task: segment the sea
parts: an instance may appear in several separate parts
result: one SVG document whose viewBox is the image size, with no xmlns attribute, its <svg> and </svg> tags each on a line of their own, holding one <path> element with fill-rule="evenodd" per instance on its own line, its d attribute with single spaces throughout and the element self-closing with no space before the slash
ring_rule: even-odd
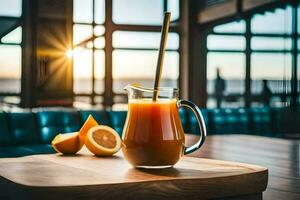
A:
<svg viewBox="0 0 300 200">
<path fill-rule="evenodd" d="M 114 79 L 113 82 L 113 91 L 116 93 L 120 93 L 124 92 L 124 87 L 129 84 L 136 83 L 146 87 L 153 87 L 153 80 L 149 79 Z M 21 90 L 21 83 L 20 79 L 0 79 L 0 93 L 19 93 Z M 272 92 L 273 93 L 290 93 L 291 89 L 290 81 L 286 80 L 269 80 L 268 85 Z M 244 80 L 226 80 L 226 85 L 225 94 L 243 94 L 245 89 L 245 84 Z M 92 89 L 92 81 L 87 79 L 75 79 L 73 87 L 75 93 L 90 93 Z M 253 94 L 257 94 L 261 93 L 262 89 L 262 80 L 253 80 L 252 82 L 251 91 Z M 178 83 L 177 80 L 167 79 L 163 79 L 161 82 L 161 86 L 168 87 L 178 87 Z M 104 80 L 95 80 L 95 93 L 102 93 L 104 90 Z M 208 94 L 214 94 L 214 80 L 208 80 L 207 85 L 207 90 Z M 298 83 L 300 87 L 300 80 Z"/>
</svg>

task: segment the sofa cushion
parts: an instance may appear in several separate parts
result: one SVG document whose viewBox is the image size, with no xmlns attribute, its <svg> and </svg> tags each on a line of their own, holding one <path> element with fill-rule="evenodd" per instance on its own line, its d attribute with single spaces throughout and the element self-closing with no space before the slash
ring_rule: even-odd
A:
<svg viewBox="0 0 300 200">
<path fill-rule="evenodd" d="M 36 144 L 34 145 L 23 145 L 22 147 L 27 150 L 25 151 L 30 151 L 32 155 L 33 154 L 51 154 L 56 153 L 56 152 L 50 144 Z"/>
<path fill-rule="evenodd" d="M 245 134 L 249 132 L 249 118 L 247 110 L 243 109 L 233 109 L 228 108 L 224 109 L 214 109 L 210 112 L 212 112 L 212 121 L 213 125 L 212 132 L 214 134 Z"/>
<path fill-rule="evenodd" d="M 127 112 L 125 111 L 110 111 L 109 114 L 111 123 L 113 128 L 118 132 L 121 137 L 123 130 L 123 128 L 125 123 Z"/>
<path fill-rule="evenodd" d="M 81 118 L 79 112 L 75 111 L 42 111 L 37 113 L 39 129 L 40 129 L 40 136 L 42 143 L 46 144 L 51 142 L 56 135 L 60 133 L 66 133 L 78 131 L 82 125 L 82 123 Z"/>
<path fill-rule="evenodd" d="M 83 124 L 84 123 L 90 114 L 91 114 L 98 123 L 102 125 L 112 126 L 107 111 L 103 110 L 84 110 L 80 111 L 82 119 Z"/>
<path fill-rule="evenodd" d="M 252 135 L 253 134 L 264 135 L 266 136 L 271 135 L 272 132 L 271 127 L 271 115 L 270 108 L 265 107 L 263 108 L 251 108 L 250 110 L 251 128 L 250 126 Z"/>
<path fill-rule="evenodd" d="M 10 127 L 12 135 L 13 141 L 16 144 L 34 144 L 39 143 L 39 136 L 36 121 L 35 114 L 30 112 L 23 112 L 21 113 L 10 113 L 9 116 Z"/>
<path fill-rule="evenodd" d="M 51 154 L 56 153 L 52 146 L 48 144 L 33 144 L 35 145 L 30 145 L 14 146 L 4 147 L 0 147 L 0 158 L 3 158 L 18 157 L 31 155 L 38 154 Z"/>
<path fill-rule="evenodd" d="M 243 108 L 238 108 L 240 109 L 236 109 L 235 111 L 237 118 L 236 123 L 232 126 L 233 128 L 232 133 L 235 134 L 249 134 L 250 132 L 249 125 L 250 121 L 249 118 L 249 114 L 248 110 Z"/>
<path fill-rule="evenodd" d="M 8 147 L 0 147 L 0 158 L 4 158 L 17 157 L 23 156 L 32 155 L 32 151 L 29 150 L 23 147 L 19 146 L 8 146 L 10 147 L 6 146 Z"/>
<path fill-rule="evenodd" d="M 9 120 L 7 114 L 3 112 L 0 112 L 0 146 L 5 146 L 12 145 L 12 141 L 9 130 Z"/>
<path fill-rule="evenodd" d="M 212 134 L 224 134 L 228 133 L 228 131 L 226 126 L 227 118 L 226 120 L 228 113 L 229 115 L 228 111 L 226 114 L 224 109 L 214 109 L 212 110 L 211 111 L 211 116 L 212 114 L 211 121 L 212 119 L 211 123 L 213 124 L 212 129 Z"/>
</svg>

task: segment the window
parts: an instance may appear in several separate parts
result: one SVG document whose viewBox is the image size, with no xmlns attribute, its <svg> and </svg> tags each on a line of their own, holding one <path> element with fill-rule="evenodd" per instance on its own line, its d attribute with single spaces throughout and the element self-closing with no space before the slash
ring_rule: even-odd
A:
<svg viewBox="0 0 300 200">
<path fill-rule="evenodd" d="M 251 32 L 254 33 L 267 33 L 284 34 L 284 33 L 288 34 L 292 33 L 292 9 L 290 6 L 285 9 L 278 8 L 273 12 L 267 12 L 264 14 L 255 14 L 252 19 L 251 22 Z"/>
<path fill-rule="evenodd" d="M 20 93 L 20 89 L 21 89 L 20 85 L 21 73 L 21 47 L 17 45 L 0 45 L 0 92 L 9 93 Z"/>
<path fill-rule="evenodd" d="M 77 47 L 74 51 L 74 56 L 73 60 L 74 64 L 74 68 L 73 72 L 74 76 L 74 92 L 77 93 L 85 93 L 89 94 L 92 93 L 93 86 L 92 85 L 92 78 L 91 80 L 92 74 L 92 61 L 93 63 L 92 56 L 93 52 L 92 50 L 87 48 Z"/>
<path fill-rule="evenodd" d="M 242 36 L 228 36 L 216 35 L 210 34 L 212 35 L 208 35 L 207 40 L 207 48 L 210 50 L 245 50 L 245 38 Z"/>
<path fill-rule="evenodd" d="M 246 24 L 244 20 L 239 20 L 241 21 L 236 21 L 220 25 L 214 27 L 213 30 L 214 32 L 219 33 L 245 33 L 246 29 Z"/>
<path fill-rule="evenodd" d="M 272 37 L 257 37 L 255 36 L 251 38 L 251 49 L 256 50 L 291 50 L 292 46 L 292 42 L 291 38 Z"/>
<path fill-rule="evenodd" d="M 226 87 L 223 93 L 221 106 L 225 107 L 234 106 L 234 107 L 241 106 L 243 100 L 239 97 L 244 97 L 245 103 L 248 102 L 247 106 L 260 106 L 265 103 L 263 97 L 265 90 L 264 85 L 270 90 L 271 94 L 269 104 L 271 106 L 279 106 L 286 105 L 291 93 L 292 67 L 292 58 L 297 55 L 292 54 L 293 41 L 292 34 L 292 29 L 300 31 L 299 26 L 292 28 L 292 17 L 293 19 L 292 5 L 285 8 L 278 8 L 271 12 L 266 12 L 263 14 L 255 14 L 249 19 L 232 22 L 216 26 L 212 29 L 211 33 L 207 35 L 207 80 L 208 78 L 207 87 L 208 98 L 207 107 L 216 107 L 217 99 L 215 93 L 215 84 L 217 67 L 219 68 L 221 77 L 226 81 Z M 247 30 L 250 33 L 250 39 L 248 45 L 245 39 Z M 300 87 L 299 77 L 300 71 L 298 66 L 298 92 Z M 250 68 L 249 72 L 245 72 L 247 64 Z M 249 63 L 246 63 L 246 56 L 250 57 Z M 247 76 L 251 80 L 245 80 Z M 250 30 L 245 29 L 250 26 Z M 250 93 L 250 97 L 245 95 Z M 245 50 L 249 47 L 250 51 Z M 298 41 L 298 49 L 300 43 Z M 250 85 L 246 85 L 247 81 Z"/>
<path fill-rule="evenodd" d="M 208 56 L 207 63 L 209 71 L 207 73 L 208 80 L 214 81 L 215 77 L 216 79 L 216 74 L 217 68 L 219 68 L 221 77 L 228 81 L 227 85 L 228 85 L 225 89 L 225 93 L 230 94 L 230 93 L 243 94 L 245 90 L 243 81 L 245 78 L 245 55 L 241 53 L 216 53 L 210 52 L 212 53 L 208 53 Z M 209 87 L 208 92 L 209 94 L 213 94 L 213 85 L 212 83 Z"/>
<path fill-rule="evenodd" d="M 130 83 L 138 83 L 144 86 L 153 87 L 158 53 L 156 49 L 158 49 L 160 37 L 160 32 L 142 32 L 116 31 L 113 35 L 113 46 L 115 49 L 113 53 L 113 91 L 117 93 L 122 93 L 125 86 Z M 179 47 L 179 35 L 176 33 L 170 33 L 168 37 L 167 50 L 164 63 L 161 86 L 178 87 L 177 81 L 179 76 L 179 54 L 177 51 Z"/>
<path fill-rule="evenodd" d="M 245 55 L 244 53 L 246 46 L 245 36 L 234 35 L 234 33 L 245 33 L 245 21 L 242 20 L 237 22 L 232 22 L 214 27 L 213 33 L 207 36 L 207 47 L 208 51 L 207 58 L 207 90 L 208 96 L 207 107 L 213 107 L 222 106 L 222 107 L 243 106 L 244 105 L 243 94 L 245 91 L 245 86 L 244 82 L 245 78 Z M 218 89 L 219 82 L 217 79 L 217 70 L 221 78 L 224 82 L 222 89 Z M 219 93 L 222 93 L 222 97 L 220 97 Z M 230 33 L 233 33 L 231 36 Z"/>
<path fill-rule="evenodd" d="M 223 94 L 229 98 L 233 98 L 237 100 L 236 105 L 231 103 L 233 101 L 227 101 L 224 99 L 221 106 L 225 106 L 229 107 L 230 105 L 237 106 L 235 105 L 243 106 L 243 100 L 239 97 L 245 92 L 244 78 L 245 80 L 245 55 L 241 53 L 230 53 L 210 52 L 207 56 L 207 80 L 208 78 L 207 87 L 207 91 L 210 97 L 207 103 L 207 107 L 216 107 L 216 99 L 211 97 L 213 97 L 215 93 L 216 81 L 216 73 L 218 68 L 220 71 L 220 76 L 224 79 L 225 83 Z"/>
<path fill-rule="evenodd" d="M 20 18 L 22 14 L 22 0 L 14 0 L 8 1 L 4 0 L 0 0 L 0 36 L 0 96 L 18 96 L 21 91 L 21 69 L 22 51 L 21 47 L 22 39 L 22 28 L 20 22 Z M 5 101 L 10 98 L 7 97 L 2 99 Z M 19 101 L 19 98 L 16 100 Z"/>
<path fill-rule="evenodd" d="M 144 0 L 126 0 L 128 1 L 120 0 L 113 0 L 113 21 L 117 24 L 124 24 L 147 25 L 160 25 L 162 21 L 163 13 L 163 4 L 161 0 L 150 0 L 152 1 Z"/>
<path fill-rule="evenodd" d="M 13 17 L 21 17 L 22 11 L 22 0 L 8 0 L 10 1 L 4 0 L 0 0 L 0 6 L 1 4 L 0 11 L 0 16 Z"/>
<path fill-rule="evenodd" d="M 1 42 L 5 44 L 9 43 L 14 44 L 21 44 L 22 40 L 22 27 L 20 26 L 16 28 L 1 38 Z"/>
<path fill-rule="evenodd" d="M 167 8 L 164 9 L 163 0 L 125 0 L 127 1 L 121 0 L 113 0 L 113 19 L 114 23 L 119 24 L 143 25 L 161 25 L 162 23 L 164 10 L 172 11 L 171 21 L 179 20 L 179 0 L 167 0 Z"/>
<path fill-rule="evenodd" d="M 73 58 L 74 72 L 74 92 L 76 100 L 94 104 L 101 103 L 108 98 L 115 103 L 126 103 L 125 93 L 123 89 L 127 84 L 138 83 L 144 86 L 148 86 L 153 87 L 160 36 L 159 30 L 162 23 L 163 16 L 163 12 L 167 10 L 172 11 L 171 21 L 179 20 L 180 16 L 179 9 L 179 0 L 167 0 L 165 5 L 163 0 L 128 0 L 129 1 L 117 0 L 108 1 L 102 0 L 74 0 L 73 27 L 73 34 L 74 54 Z M 161 86 L 178 87 L 180 51 L 180 38 L 176 30 L 169 33 Z M 106 7 L 112 8 L 112 16 L 105 16 L 106 14 L 105 3 L 109 3 Z M 105 62 L 106 59 L 111 59 L 112 66 L 104 66 L 110 61 Z M 105 23 L 105 17 L 112 18 L 112 22 Z M 104 71 L 106 67 L 112 67 L 111 73 Z M 104 86 L 112 80 L 112 88 Z M 112 34 L 104 36 L 108 28 Z M 106 49 L 107 45 L 112 47 L 112 52 Z M 105 96 L 110 93 L 114 96 Z M 110 41 L 112 44 L 105 44 Z"/>
<path fill-rule="evenodd" d="M 116 24 L 117 30 L 114 31 L 112 37 L 112 45 L 113 49 L 112 56 L 112 74 L 114 101 L 118 104 L 113 107 L 121 107 L 119 103 L 125 103 L 127 98 L 123 98 L 125 93 L 123 89 L 127 84 L 138 83 L 147 87 L 153 87 L 157 60 L 160 37 L 160 32 L 152 30 L 151 32 L 151 28 L 160 28 L 163 18 L 163 12 L 167 10 L 172 11 L 171 21 L 179 20 L 179 0 L 168 0 L 164 6 L 164 0 L 156 0 L 152 1 L 142 0 L 130 0 L 125 2 L 121 0 L 113 0 L 112 15 L 113 22 Z M 168 36 L 168 40 L 162 76 L 161 86 L 178 87 L 179 73 L 179 62 L 180 58 L 179 49 L 180 38 L 178 33 L 170 31 Z M 138 28 L 138 30 L 130 30 L 130 28 L 126 28 L 126 31 L 122 29 L 128 25 L 133 28 Z M 149 31 L 142 30 L 148 26 Z"/>
<path fill-rule="evenodd" d="M 275 9 L 275 11 L 271 13 L 268 12 L 263 15 L 259 14 L 254 15 L 251 21 L 251 32 L 259 36 L 251 36 L 251 48 L 253 52 L 251 55 L 251 70 L 250 74 L 251 78 L 251 93 L 253 97 L 252 105 L 256 106 L 263 104 L 263 97 L 269 88 L 272 96 L 270 97 L 269 104 L 272 106 L 281 106 L 281 104 L 287 101 L 287 97 L 291 92 L 291 84 L 292 56 L 291 52 L 292 48 L 292 39 L 290 35 L 292 32 L 292 6 L 288 6 L 284 9 Z M 273 21 L 277 23 L 269 23 Z"/>
<path fill-rule="evenodd" d="M 251 76 L 252 80 L 251 89 L 252 94 L 258 94 L 262 93 L 263 89 L 263 85 L 262 80 L 268 80 L 268 85 L 270 89 L 273 94 L 280 94 L 286 92 L 291 92 L 290 84 L 291 76 L 291 54 L 275 53 L 253 53 L 251 56 Z"/>
<path fill-rule="evenodd" d="M 73 19 L 74 23 L 73 28 L 73 44 L 75 47 L 73 57 L 73 78 L 74 76 L 73 91 L 76 96 L 76 101 L 79 101 L 87 103 L 102 103 L 96 95 L 102 95 L 104 91 L 105 63 L 105 55 L 104 51 L 105 45 L 105 40 L 104 36 L 105 30 L 104 24 L 105 20 L 105 0 L 74 0 L 73 5 Z"/>
</svg>

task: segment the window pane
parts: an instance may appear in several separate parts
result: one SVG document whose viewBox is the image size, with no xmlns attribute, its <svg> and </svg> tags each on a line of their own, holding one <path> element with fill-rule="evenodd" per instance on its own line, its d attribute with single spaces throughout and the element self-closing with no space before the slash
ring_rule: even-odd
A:
<svg viewBox="0 0 300 200">
<path fill-rule="evenodd" d="M 88 39 L 92 37 L 93 33 L 93 29 L 91 25 L 79 25 L 77 24 L 73 26 L 73 44 L 76 45 L 77 45 L 83 41 Z"/>
<path fill-rule="evenodd" d="M 159 25 L 162 23 L 163 15 L 163 1 L 161 0 L 150 0 L 152 1 L 146 0 L 113 0 L 113 21 L 118 24 L 127 24 L 150 25 Z"/>
<path fill-rule="evenodd" d="M 282 33 L 280 34 L 287 33 L 292 33 L 292 10 L 290 6 L 285 9 L 281 9 L 279 8 L 274 10 L 276 11 L 272 12 L 267 12 L 264 14 L 255 14 L 251 21 L 251 29 L 253 33 Z"/>
<path fill-rule="evenodd" d="M 75 98 L 74 96 L 74 101 L 73 106 L 77 108 L 83 108 L 87 109 L 90 108 L 91 100 L 91 98 L 90 97 L 82 96 L 76 96 Z"/>
<path fill-rule="evenodd" d="M 95 104 L 96 104 L 98 109 L 103 110 L 104 109 L 103 105 L 104 99 L 102 96 L 96 96 L 94 99 Z"/>
<path fill-rule="evenodd" d="M 74 93 L 91 93 L 92 91 L 92 50 L 86 48 L 78 47 L 74 49 L 73 64 L 74 70 L 73 68 L 74 82 Z"/>
<path fill-rule="evenodd" d="M 22 14 L 22 0 L 0 0 L 0 16 L 5 16 L 20 17 Z"/>
<path fill-rule="evenodd" d="M 207 54 L 207 91 L 210 97 L 207 102 L 207 107 L 217 107 L 217 98 L 220 102 L 220 106 L 225 107 L 233 107 L 244 106 L 243 101 L 241 97 L 245 90 L 244 79 L 245 81 L 245 55 L 241 53 L 217 53 L 211 52 Z M 216 74 L 218 68 L 220 71 L 220 76 L 224 81 L 221 87 L 220 84 L 216 85 L 216 78 L 217 78 Z"/>
<path fill-rule="evenodd" d="M 124 103 L 114 103 L 112 107 L 112 110 L 115 111 L 127 111 L 128 109 L 128 104 Z M 116 102 L 117 98 L 116 100 L 117 96 L 114 97 L 114 102 Z"/>
<path fill-rule="evenodd" d="M 95 23 L 99 24 L 103 24 L 105 20 L 105 0 L 95 0 L 95 9 L 94 7 L 95 14 L 94 19 L 95 17 L 94 21 L 95 19 Z"/>
<path fill-rule="evenodd" d="M 207 75 L 208 81 L 209 81 L 207 90 L 209 94 L 213 94 L 214 90 L 212 82 L 216 77 L 216 73 L 218 67 L 220 70 L 220 75 L 225 79 L 227 83 L 226 84 L 225 93 L 238 93 L 242 94 L 244 91 L 245 68 L 245 55 L 241 53 L 216 53 L 212 52 L 207 54 Z"/>
<path fill-rule="evenodd" d="M 160 38 L 160 33 L 156 32 L 143 32 L 123 31 L 115 31 L 113 34 L 113 47 L 118 48 L 159 48 Z M 178 49 L 179 47 L 179 35 L 176 33 L 169 33 L 168 38 L 167 45 L 167 49 Z"/>
<path fill-rule="evenodd" d="M 105 31 L 105 27 L 100 25 L 98 25 L 94 27 L 94 32 L 95 36 L 100 36 L 104 35 Z"/>
<path fill-rule="evenodd" d="M 1 39 L 1 42 L 6 43 L 13 43 L 20 44 L 22 40 L 22 29 L 23 28 L 19 27 L 15 29 L 6 35 Z"/>
<path fill-rule="evenodd" d="M 292 42 L 291 38 L 282 38 L 264 37 L 252 37 L 251 42 L 251 48 L 257 50 L 290 50 L 292 46 Z"/>
<path fill-rule="evenodd" d="M 170 13 L 171 11 L 171 21 L 175 21 L 175 20 L 179 19 L 180 15 L 180 10 L 179 12 L 180 5 L 178 4 L 180 4 L 179 0 L 168 0 L 167 3 L 167 7 L 168 7 L 167 9 Z"/>
<path fill-rule="evenodd" d="M 228 36 L 212 35 L 208 35 L 207 40 L 207 48 L 211 50 L 233 50 L 244 50 L 245 48 L 245 38 L 242 36 Z"/>
<path fill-rule="evenodd" d="M 74 22 L 83 23 L 92 23 L 93 21 L 93 0 L 74 0 L 73 3 L 73 20 Z"/>
<path fill-rule="evenodd" d="M 94 42 L 95 48 L 99 48 L 100 49 L 105 47 L 105 41 L 104 37 L 99 37 L 95 39 Z"/>
<path fill-rule="evenodd" d="M 245 21 L 243 20 L 242 20 L 237 22 L 237 21 L 224 24 L 220 25 L 214 27 L 213 31 L 219 33 L 245 33 L 246 27 Z"/>
<path fill-rule="evenodd" d="M 0 45 L 0 92 L 14 92 L 19 93 L 21 90 L 21 80 L 20 82 L 21 76 L 21 47 L 16 45 L 15 46 L 11 45 Z"/>
<path fill-rule="evenodd" d="M 291 54 L 267 53 L 253 53 L 251 57 L 251 76 L 252 82 L 251 89 L 252 93 L 257 94 L 261 93 L 263 86 L 262 81 L 263 79 L 268 80 L 268 84 L 272 93 L 281 93 L 284 91 L 290 91 L 290 84 L 286 81 L 291 79 Z"/>
<path fill-rule="evenodd" d="M 123 92 L 123 89 L 127 84 L 138 83 L 144 86 L 153 87 L 154 82 L 155 72 L 157 57 L 157 51 L 148 51 L 126 50 L 113 50 L 113 77 L 114 81 L 113 84 L 113 88 L 114 92 Z M 179 74 L 179 52 L 166 52 L 162 76 L 161 86 L 177 87 L 177 81 Z"/>
<path fill-rule="evenodd" d="M 105 68 L 105 54 L 104 50 L 96 50 L 94 56 L 95 54 L 95 69 L 94 73 L 95 81 L 95 91 L 96 93 L 100 93 L 104 92 L 104 86 Z"/>
</svg>

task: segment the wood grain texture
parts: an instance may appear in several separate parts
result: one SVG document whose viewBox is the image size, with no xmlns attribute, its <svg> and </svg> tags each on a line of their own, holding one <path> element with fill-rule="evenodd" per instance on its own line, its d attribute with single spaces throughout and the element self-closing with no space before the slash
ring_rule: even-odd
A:
<svg viewBox="0 0 300 200">
<path fill-rule="evenodd" d="M 101 158 L 93 156 L 83 149 L 78 156 L 46 155 L 38 155 L 19 158 L 0 159 L 0 192 L 3 197 L 15 198 L 42 199 L 80 199 L 84 198 L 91 199 L 188 199 L 207 199 L 230 198 L 236 196 L 249 196 L 253 195 L 259 199 L 267 184 L 268 176 L 268 172 L 266 168 L 254 165 L 223 161 L 199 158 L 185 157 L 173 168 L 158 170 L 144 170 L 132 168 L 123 158 L 121 153 L 109 158 Z"/>
<path fill-rule="evenodd" d="M 280 200 L 284 199 L 289 200 L 300 200 L 300 140 L 292 140 L 272 138 L 258 136 L 242 135 L 215 135 L 213 136 L 209 136 L 202 148 L 198 151 L 190 155 L 194 157 L 209 158 L 221 160 L 228 160 L 238 162 L 242 162 L 265 166 L 269 171 L 269 177 L 268 186 L 263 195 L 264 200 Z M 186 139 L 188 144 L 191 144 L 197 140 L 197 136 L 191 135 L 187 135 Z"/>
</svg>

